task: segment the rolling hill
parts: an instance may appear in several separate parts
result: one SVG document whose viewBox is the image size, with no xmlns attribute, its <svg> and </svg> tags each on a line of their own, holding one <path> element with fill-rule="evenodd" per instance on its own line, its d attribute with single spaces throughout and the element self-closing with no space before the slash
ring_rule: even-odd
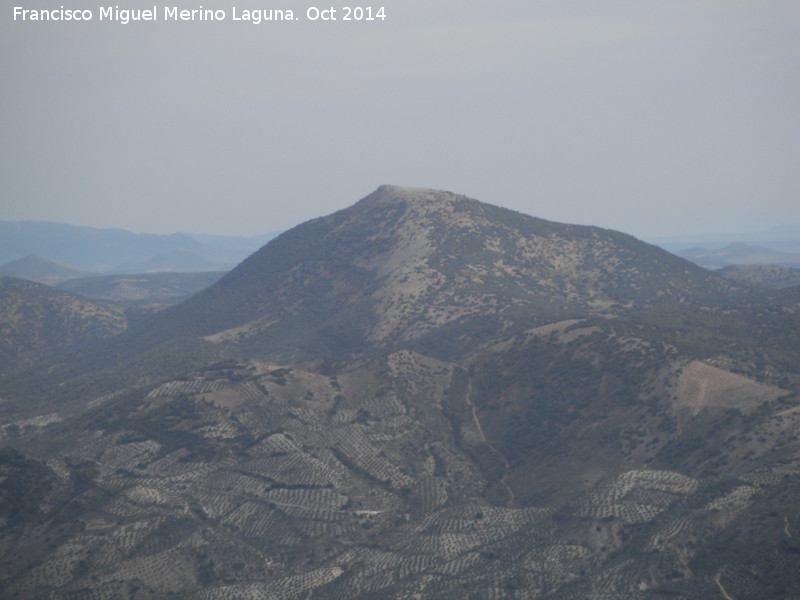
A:
<svg viewBox="0 0 800 600">
<path fill-rule="evenodd" d="M 130 275 L 112 275 L 75 278 L 61 283 L 58 288 L 96 300 L 106 300 L 118 302 L 161 302 L 174 303 L 186 298 L 216 282 L 225 272 L 169 272 L 165 273 L 146 273 Z"/>
<path fill-rule="evenodd" d="M 800 269 L 777 265 L 761 264 L 751 265 L 734 265 L 723 268 L 718 271 L 722 276 L 731 280 L 743 282 L 752 285 L 769 289 L 778 289 L 800 285 Z"/>
<path fill-rule="evenodd" d="M 66 351 L 88 346 L 116 335 L 126 328 L 128 321 L 124 311 L 120 307 L 107 303 L 94 302 L 76 295 L 54 289 L 46 285 L 12 277 L 0 276 L 0 359 L 3 372 L 31 364 L 40 359 Z"/>
<path fill-rule="evenodd" d="M 10 262 L 0 267 L 0 275 L 10 276 L 51 285 L 56 285 L 70 279 L 88 276 L 88 272 L 41 257 L 37 255 L 32 254 Z"/>
</svg>

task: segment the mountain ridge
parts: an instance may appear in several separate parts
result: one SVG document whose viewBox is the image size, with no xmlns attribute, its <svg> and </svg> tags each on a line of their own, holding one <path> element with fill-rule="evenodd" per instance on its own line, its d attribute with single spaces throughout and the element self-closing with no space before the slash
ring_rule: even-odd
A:
<svg viewBox="0 0 800 600">
<path fill-rule="evenodd" d="M 220 265 L 219 270 L 238 262 L 254 251 L 275 233 L 238 238 L 227 236 L 199 235 L 180 233 L 162 235 L 137 233 L 118 228 L 100 228 L 42 221 L 0 221 L 0 265 L 30 254 L 37 254 L 55 261 L 72 265 L 82 270 L 99 273 L 114 273 L 119 266 L 143 264 L 160 254 L 187 253 L 195 256 L 195 260 L 201 260 Z"/>
</svg>

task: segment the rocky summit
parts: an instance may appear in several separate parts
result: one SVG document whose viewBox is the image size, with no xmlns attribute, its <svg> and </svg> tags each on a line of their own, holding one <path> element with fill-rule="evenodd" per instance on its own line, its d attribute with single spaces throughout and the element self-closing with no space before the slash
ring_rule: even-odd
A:
<svg viewBox="0 0 800 600">
<path fill-rule="evenodd" d="M 349 208 L 302 224 L 276 238 L 207 289 L 103 341 L 43 360 L 0 378 L 0 596 L 25 599 L 456 599 L 482 600 L 800 598 L 800 288 L 769 290 L 740 285 L 620 232 L 545 221 L 447 192 L 384 185 Z"/>
</svg>

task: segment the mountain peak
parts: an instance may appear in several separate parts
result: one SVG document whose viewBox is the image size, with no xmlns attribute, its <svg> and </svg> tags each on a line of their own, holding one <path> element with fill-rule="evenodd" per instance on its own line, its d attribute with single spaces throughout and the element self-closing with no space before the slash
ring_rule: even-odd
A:
<svg viewBox="0 0 800 600">
<path fill-rule="evenodd" d="M 380 186 L 373 192 L 356 203 L 351 209 L 358 210 L 362 208 L 376 208 L 394 206 L 414 207 L 419 210 L 428 211 L 434 209 L 442 209 L 470 199 L 463 195 L 447 191 L 418 187 L 391 185 L 385 184 Z M 476 205 L 478 201 L 472 200 Z"/>
<path fill-rule="evenodd" d="M 374 192 L 362 200 L 377 202 L 386 201 L 390 202 L 394 201 L 417 202 L 445 201 L 466 197 L 451 192 L 429 188 L 383 184 L 377 188 Z"/>
<path fill-rule="evenodd" d="M 273 359 L 295 358 L 309 348 L 312 355 L 326 354 L 326 347 L 339 354 L 346 348 L 352 353 L 390 348 L 412 342 L 433 351 L 442 328 L 463 329 L 458 344 L 472 344 L 500 334 L 578 314 L 613 314 L 625 309 L 655 303 L 682 300 L 717 291 L 728 285 L 722 278 L 627 235 L 599 228 L 550 222 L 445 191 L 384 184 L 349 208 L 303 223 L 267 244 L 209 289 L 150 324 L 154 338 L 165 332 L 201 337 L 210 341 L 260 348 Z"/>
</svg>

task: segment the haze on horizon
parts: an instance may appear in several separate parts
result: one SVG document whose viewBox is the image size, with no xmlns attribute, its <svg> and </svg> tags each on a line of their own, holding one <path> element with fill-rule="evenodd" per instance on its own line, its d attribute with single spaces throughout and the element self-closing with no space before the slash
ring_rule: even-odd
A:
<svg viewBox="0 0 800 600">
<path fill-rule="evenodd" d="M 4 183 L 0 220 L 43 220 L 154 233 L 189 232 L 248 235 L 280 230 L 348 206 L 384 183 L 446 189 L 546 219 L 603 226 L 645 237 L 762 230 L 800 220 L 800 37 L 800 5 L 790 1 L 677 0 L 669 2 L 524 2 L 387 0 L 385 21 L 368 23 L 310 23 L 15 23 L 8 5 L 0 18 L 1 75 L 4 87 L 0 126 L 0 176 Z M 307 4 L 289 0 L 282 5 L 304 15 Z M 98 8 L 88 0 L 77 0 L 72 7 Z M 152 2 L 133 0 L 126 7 L 152 6 Z"/>
</svg>

